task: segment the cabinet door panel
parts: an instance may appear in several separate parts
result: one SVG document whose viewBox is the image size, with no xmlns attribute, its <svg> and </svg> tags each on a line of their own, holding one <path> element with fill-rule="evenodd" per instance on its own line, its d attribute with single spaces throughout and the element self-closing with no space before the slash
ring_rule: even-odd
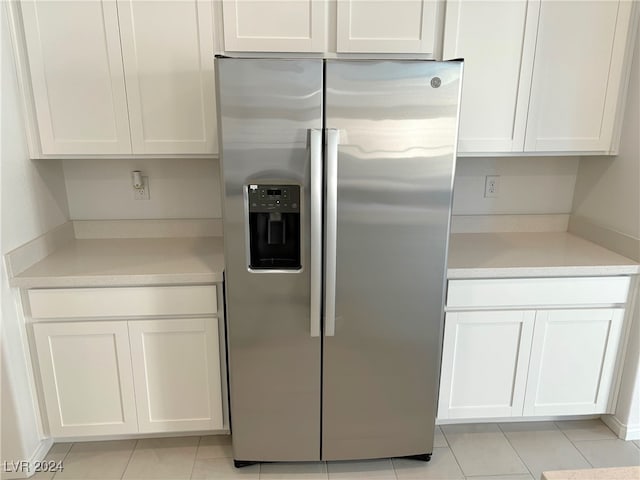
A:
<svg viewBox="0 0 640 480">
<path fill-rule="evenodd" d="M 590 309 L 588 310 L 565 310 L 539 311 L 536 315 L 536 320 L 524 412 L 525 416 L 542 415 L 585 414 L 607 413 L 608 403 L 613 381 L 613 375 L 623 319 L 623 309 Z"/>
<path fill-rule="evenodd" d="M 21 2 L 23 21 L 34 100 L 41 144 L 42 154 L 122 154 L 131 153 L 128 118 L 116 5 L 114 1 L 87 0 L 83 1 L 35 1 Z"/>
<path fill-rule="evenodd" d="M 342 0 L 337 2 L 337 52 L 389 53 L 419 53 L 434 54 L 435 38 L 440 32 L 437 22 L 437 10 L 441 2 L 436 0 Z"/>
<path fill-rule="evenodd" d="M 223 0 L 224 42 L 226 51 L 298 52 L 322 52 L 325 48 L 326 13 L 326 2 L 314 0 Z"/>
<path fill-rule="evenodd" d="M 633 1 L 559 1 L 543 0 L 541 5 L 525 145 L 525 151 L 609 151 L 612 147 L 612 138 L 619 93 L 622 81 L 623 64 Z"/>
<path fill-rule="evenodd" d="M 130 321 L 129 327 L 139 426 L 141 432 L 180 431 L 222 429 L 221 387 L 217 320 L 213 318 L 198 319 Z"/>
<path fill-rule="evenodd" d="M 483 152 L 499 152 L 522 151 L 524 146 L 525 130 L 539 7 L 539 0 L 495 1 L 474 1 L 455 0 L 447 2 L 443 55 L 444 59 L 464 58 L 465 62 L 462 93 L 458 153 Z"/>
<path fill-rule="evenodd" d="M 107 322 L 42 323 L 34 325 L 34 333 L 51 436 L 56 437 L 78 435 L 120 434 L 137 432 L 137 428 L 127 327 L 126 322 Z"/>
<path fill-rule="evenodd" d="M 450 313 L 446 314 L 438 419 L 520 416 L 522 412 L 527 371 L 534 318 L 534 311 L 492 311 L 490 312 L 472 312 Z"/>
<path fill-rule="evenodd" d="M 141 154 L 212 154 L 217 152 L 215 118 L 213 18 L 211 1 L 202 0 L 178 1 L 148 1 L 118 0 L 118 9 L 122 40 L 122 48 L 129 106 L 133 152 Z"/>
</svg>

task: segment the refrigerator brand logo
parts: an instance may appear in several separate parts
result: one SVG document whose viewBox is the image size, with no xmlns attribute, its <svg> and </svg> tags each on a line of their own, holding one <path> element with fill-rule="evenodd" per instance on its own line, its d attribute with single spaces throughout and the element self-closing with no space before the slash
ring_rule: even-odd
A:
<svg viewBox="0 0 640 480">
<path fill-rule="evenodd" d="M 433 88 L 437 88 L 441 86 L 441 79 L 438 77 L 433 77 L 430 82 L 430 83 Z"/>
</svg>

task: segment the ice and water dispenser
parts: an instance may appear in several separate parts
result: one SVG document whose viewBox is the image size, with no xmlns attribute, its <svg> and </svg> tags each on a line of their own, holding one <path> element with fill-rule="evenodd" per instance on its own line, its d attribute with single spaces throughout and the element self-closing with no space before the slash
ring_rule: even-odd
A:
<svg viewBox="0 0 640 480">
<path fill-rule="evenodd" d="M 300 247 L 300 187 L 296 185 L 262 185 L 252 184 L 247 186 L 248 192 L 249 231 L 250 241 L 250 269 L 297 269 L 301 268 Z"/>
</svg>

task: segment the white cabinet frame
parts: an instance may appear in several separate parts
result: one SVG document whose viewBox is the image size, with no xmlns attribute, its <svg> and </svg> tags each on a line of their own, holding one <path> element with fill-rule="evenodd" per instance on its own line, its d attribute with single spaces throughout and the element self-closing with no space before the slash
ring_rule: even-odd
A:
<svg viewBox="0 0 640 480">
<path fill-rule="evenodd" d="M 217 318 L 201 318 L 197 319 L 142 320 L 129 322 L 129 330 L 139 428 L 139 432 L 214 430 L 221 429 L 223 425 Z"/>
<path fill-rule="evenodd" d="M 50 434 L 54 437 L 92 435 L 130 434 L 138 431 L 127 323 L 123 321 L 97 322 L 40 323 L 33 326 Z"/>
<path fill-rule="evenodd" d="M 485 312 L 453 312 L 447 314 L 443 350 L 441 386 L 438 411 L 438 419 L 446 419 L 486 417 L 514 417 L 522 414 L 529 361 L 529 355 L 535 315 L 533 311 L 487 311 Z"/>
<path fill-rule="evenodd" d="M 391 1 L 371 0 L 338 0 L 337 5 L 337 28 L 336 32 L 337 52 L 364 53 L 409 53 L 434 54 L 437 43 L 437 39 L 441 32 L 438 22 L 440 9 L 444 8 L 444 2 L 440 0 L 395 0 Z M 417 27 L 411 33 L 407 32 L 406 25 L 396 24 L 391 16 L 401 8 L 405 16 L 411 16 Z"/>
<path fill-rule="evenodd" d="M 270 0 L 266 1 L 248 0 L 222 0 L 222 5 L 224 24 L 224 50 L 229 51 L 286 52 L 322 52 L 326 50 L 327 2 L 322 0 Z"/>
<path fill-rule="evenodd" d="M 557 415 L 568 415 L 602 413 L 607 411 L 611 390 L 614 385 L 613 376 L 618 350 L 621 341 L 624 309 L 583 309 L 579 310 L 541 310 L 536 313 L 535 329 L 531 350 L 531 357 L 524 408 L 524 416 Z M 585 368 L 576 368 L 577 364 L 582 364 Z"/>
</svg>

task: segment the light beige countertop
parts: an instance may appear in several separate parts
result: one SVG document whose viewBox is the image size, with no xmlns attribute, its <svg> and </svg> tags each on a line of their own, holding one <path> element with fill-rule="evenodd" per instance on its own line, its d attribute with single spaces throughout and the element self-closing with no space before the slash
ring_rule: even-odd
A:
<svg viewBox="0 0 640 480">
<path fill-rule="evenodd" d="M 69 241 L 44 258 L 11 279 L 11 286 L 23 288 L 121 286 L 213 283 L 222 281 L 224 267 L 223 238 L 219 236 L 210 237 L 77 239 Z M 452 233 L 449 248 L 448 279 L 623 275 L 640 274 L 640 264 L 581 238 L 564 232 L 530 233 Z"/>
<path fill-rule="evenodd" d="M 640 273 L 639 263 L 567 232 L 510 233 L 460 233 L 451 235 L 449 247 L 448 279 L 480 278 L 508 278 L 527 277 L 624 275 Z"/>
<path fill-rule="evenodd" d="M 120 286 L 215 283 L 223 280 L 224 261 L 223 252 L 223 237 L 212 237 L 76 239 L 65 244 L 29 268 L 12 278 L 11 285 L 22 288 Z"/>
</svg>

